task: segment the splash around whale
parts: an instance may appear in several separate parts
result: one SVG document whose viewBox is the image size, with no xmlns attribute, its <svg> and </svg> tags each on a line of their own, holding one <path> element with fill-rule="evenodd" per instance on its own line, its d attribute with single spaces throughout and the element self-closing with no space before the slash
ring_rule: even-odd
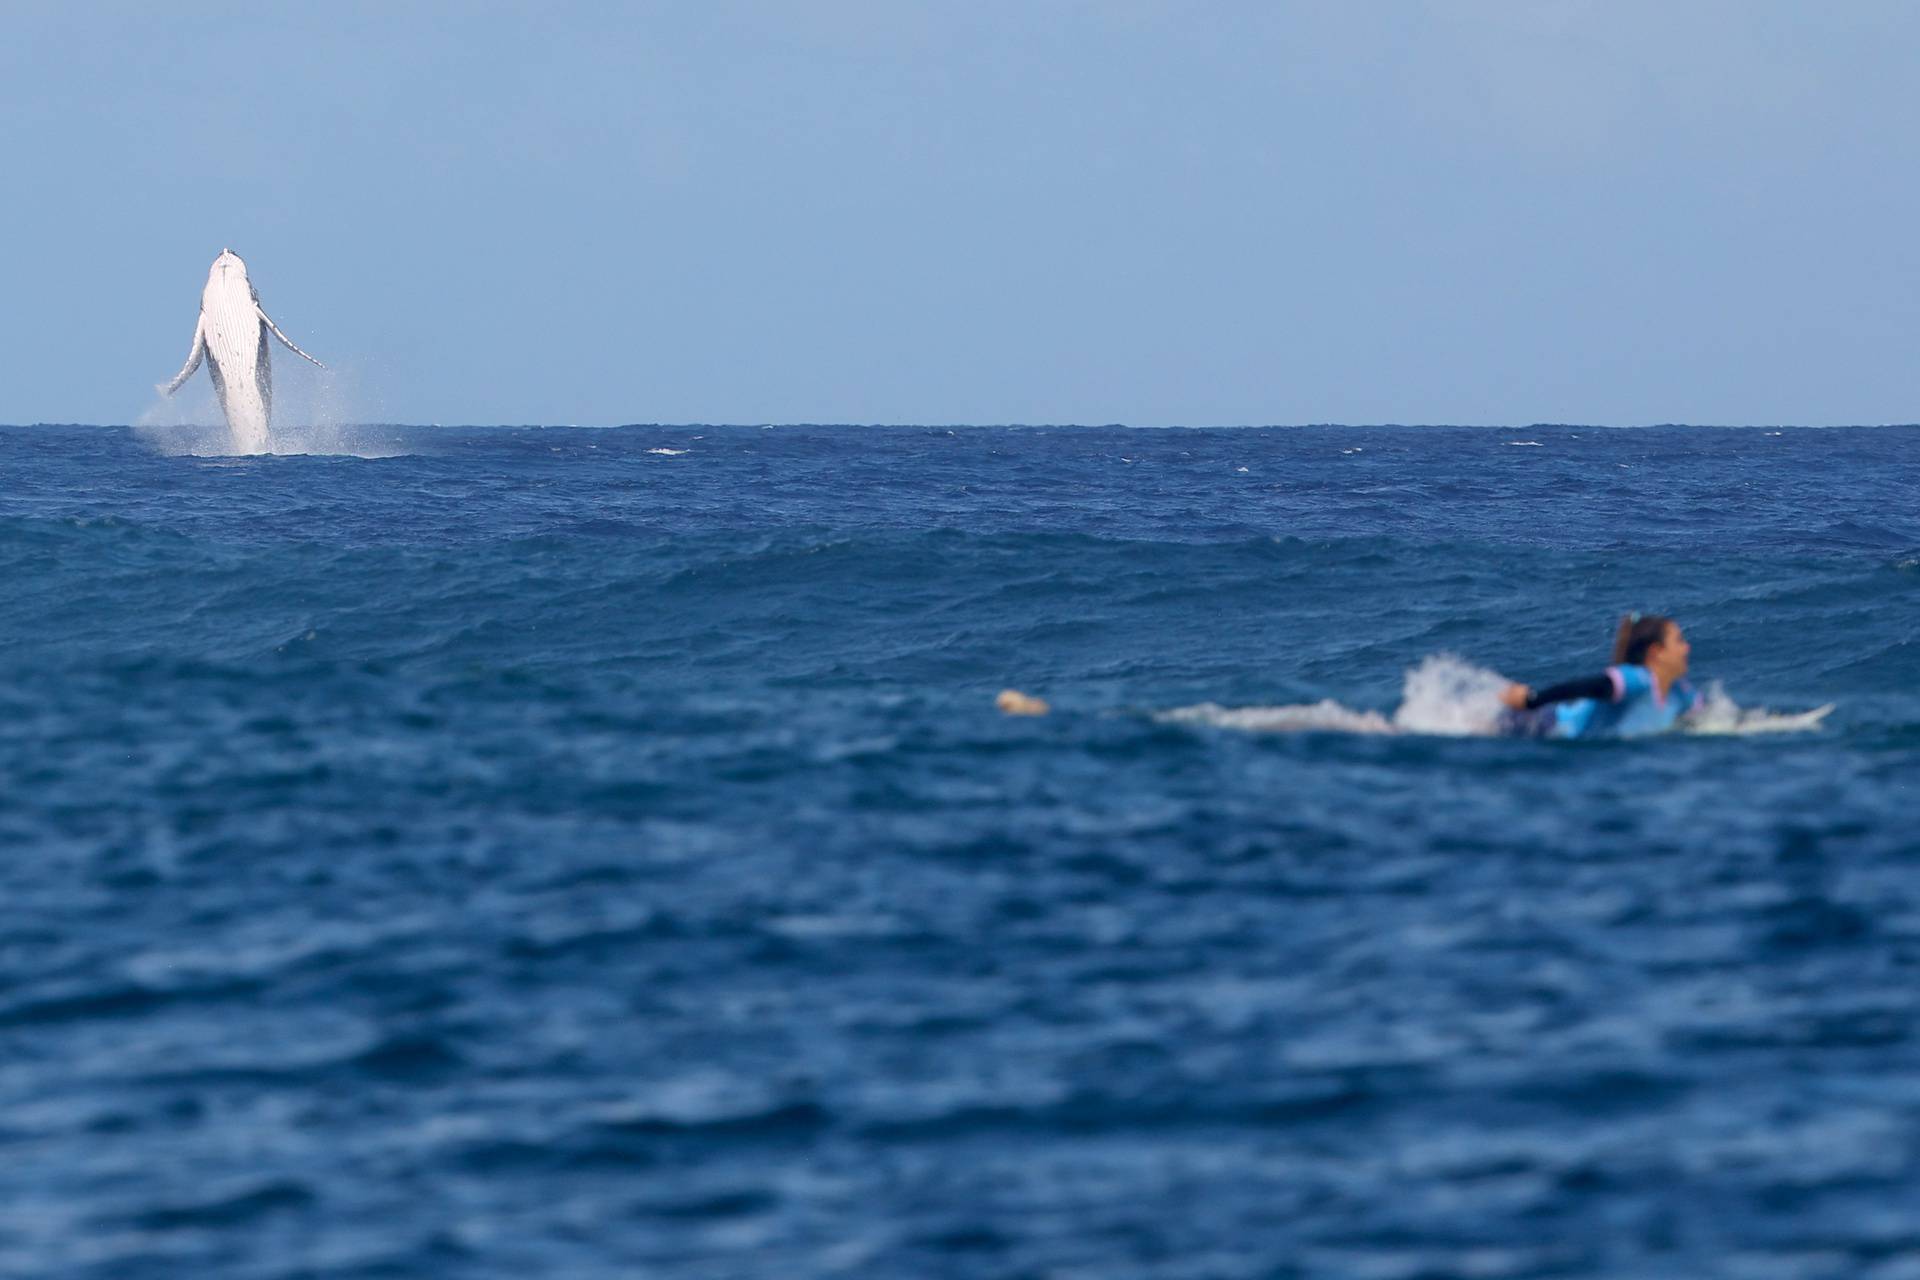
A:
<svg viewBox="0 0 1920 1280">
<path fill-rule="evenodd" d="M 189 379 L 204 359 L 218 395 L 231 437 L 233 452 L 241 454 L 266 453 L 271 446 L 272 379 L 267 337 L 269 332 L 293 352 L 323 369 L 327 366 L 293 343 L 265 313 L 243 260 L 229 249 L 223 249 L 210 268 L 188 359 L 178 374 L 159 390 L 169 397 Z"/>
</svg>

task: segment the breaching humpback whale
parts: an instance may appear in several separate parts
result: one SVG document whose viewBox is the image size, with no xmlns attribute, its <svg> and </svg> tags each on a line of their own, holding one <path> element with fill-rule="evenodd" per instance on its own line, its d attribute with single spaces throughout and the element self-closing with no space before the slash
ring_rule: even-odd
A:
<svg viewBox="0 0 1920 1280">
<path fill-rule="evenodd" d="M 320 367 L 326 366 L 293 343 L 264 312 L 241 257 L 225 248 L 211 265 L 189 356 L 180 373 L 161 390 L 171 396 L 206 359 L 237 453 L 258 453 L 268 451 L 272 390 L 267 335 L 269 331 L 292 351 Z"/>
</svg>

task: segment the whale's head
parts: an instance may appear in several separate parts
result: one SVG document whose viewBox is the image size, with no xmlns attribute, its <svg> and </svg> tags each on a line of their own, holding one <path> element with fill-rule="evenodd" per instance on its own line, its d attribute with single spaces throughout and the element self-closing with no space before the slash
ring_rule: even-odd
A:
<svg viewBox="0 0 1920 1280">
<path fill-rule="evenodd" d="M 210 281 L 219 279 L 226 275 L 241 279 L 246 279 L 246 267 L 244 261 L 230 249 L 223 248 L 222 252 L 214 261 L 210 270 Z"/>
</svg>

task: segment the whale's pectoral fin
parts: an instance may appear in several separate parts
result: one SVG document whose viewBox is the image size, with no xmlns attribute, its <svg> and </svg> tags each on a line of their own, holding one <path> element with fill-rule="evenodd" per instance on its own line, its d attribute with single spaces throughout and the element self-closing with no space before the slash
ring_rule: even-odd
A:
<svg viewBox="0 0 1920 1280">
<path fill-rule="evenodd" d="M 283 344 L 292 351 L 323 369 L 327 367 L 295 344 L 284 334 L 259 305 L 256 300 L 256 310 L 262 320 L 279 340 Z"/>
<path fill-rule="evenodd" d="M 206 348 L 204 315 L 197 319 L 190 355 L 184 366 L 171 382 L 160 389 L 163 395 L 171 396 L 197 369 L 205 356 Z"/>
</svg>

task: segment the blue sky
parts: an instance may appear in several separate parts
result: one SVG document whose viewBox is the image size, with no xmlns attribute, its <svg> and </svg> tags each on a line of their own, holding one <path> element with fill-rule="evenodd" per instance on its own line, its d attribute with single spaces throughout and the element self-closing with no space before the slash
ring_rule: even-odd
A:
<svg viewBox="0 0 1920 1280">
<path fill-rule="evenodd" d="M 186 355 L 206 267 L 225 244 L 245 255 L 267 308 L 295 340 L 340 370 L 335 392 L 364 420 L 426 423 L 833 422 L 1227 424 L 1325 422 L 1845 423 L 1920 420 L 1920 76 L 1920 5 L 1865 0 L 1830 7 L 1760 0 L 1309 3 L 823 0 L 812 3 L 168 5 L 11 0 L 0 45 L 0 254 L 0 421 L 133 422 Z"/>
</svg>

